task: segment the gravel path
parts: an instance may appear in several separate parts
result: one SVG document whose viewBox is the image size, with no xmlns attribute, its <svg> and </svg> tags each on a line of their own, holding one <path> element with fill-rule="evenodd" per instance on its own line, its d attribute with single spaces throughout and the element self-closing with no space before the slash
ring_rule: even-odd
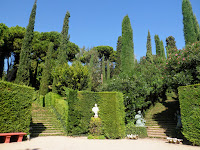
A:
<svg viewBox="0 0 200 150">
<path fill-rule="evenodd" d="M 187 145 L 179 144 L 175 144 L 167 143 L 167 141 L 162 139 L 148 139 L 150 138 L 145 139 L 131 140 L 126 139 L 112 140 L 89 140 L 85 137 L 75 137 L 77 138 L 62 136 L 48 136 L 46 137 L 40 137 L 34 138 L 29 141 L 17 142 L 0 144 L 0 150 L 138 150 L 136 149 L 143 150 L 200 150 L 200 147 Z"/>
</svg>

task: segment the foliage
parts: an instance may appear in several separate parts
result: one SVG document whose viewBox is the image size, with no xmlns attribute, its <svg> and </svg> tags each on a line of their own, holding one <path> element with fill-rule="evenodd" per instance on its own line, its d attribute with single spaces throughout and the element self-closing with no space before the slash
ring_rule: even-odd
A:
<svg viewBox="0 0 200 150">
<path fill-rule="evenodd" d="M 161 52 L 162 54 L 161 50 L 160 39 L 158 35 L 155 35 L 154 37 L 156 48 L 156 56 L 161 56 Z"/>
<path fill-rule="evenodd" d="M 87 66 L 83 66 L 80 61 L 74 61 L 70 67 L 69 66 L 68 76 L 67 74 L 67 79 L 64 81 L 68 84 L 63 84 L 67 87 L 75 90 L 77 89 L 81 91 L 82 90 L 83 90 L 87 89 L 89 80 L 89 73 L 88 68 Z"/>
<path fill-rule="evenodd" d="M 193 43 L 197 41 L 197 34 L 195 32 L 194 18 L 194 14 L 193 13 L 191 4 L 189 0 L 183 0 L 182 3 L 182 8 L 183 20 L 184 30 L 183 28 L 184 33 L 185 43 L 186 45 L 189 44 Z"/>
<path fill-rule="evenodd" d="M 121 93 L 113 92 L 98 92 L 100 93 L 92 92 L 88 92 L 84 91 L 80 92 L 74 91 L 70 91 L 69 98 L 69 122 L 68 126 L 69 132 L 73 135 L 77 135 L 84 134 L 88 133 L 89 129 L 89 126 L 92 115 L 93 117 L 92 107 L 94 107 L 94 104 L 97 103 L 100 111 L 99 112 L 99 117 L 101 118 L 102 122 L 103 131 L 104 135 L 108 138 L 120 138 L 124 136 L 125 131 L 124 116 L 124 112 L 123 97 Z"/>
<path fill-rule="evenodd" d="M 148 136 L 147 134 L 147 130 L 146 127 L 136 127 L 134 123 L 135 122 L 131 122 L 127 124 L 126 127 L 126 135 L 130 134 L 137 135 L 141 138 L 144 138 Z"/>
<path fill-rule="evenodd" d="M 100 63 L 98 58 L 98 54 L 96 50 L 93 48 L 91 51 L 91 57 L 90 62 L 88 66 L 89 70 L 89 74 L 90 78 L 89 80 L 89 84 L 88 84 L 89 86 L 88 90 L 94 91 L 98 91 L 98 85 L 99 87 L 101 77 L 100 76 L 101 69 L 100 68 Z"/>
<path fill-rule="evenodd" d="M 60 42 L 60 46 L 58 50 L 57 63 L 57 65 L 64 63 L 67 61 L 67 53 L 68 55 L 67 47 L 69 39 L 68 31 L 69 27 L 69 20 L 70 14 L 67 10 L 67 12 L 65 16 L 62 30 L 60 37 L 61 35 Z"/>
<path fill-rule="evenodd" d="M 124 101 L 126 116 L 126 123 L 127 123 L 133 120 L 135 115 L 138 110 L 142 110 L 148 108 L 149 105 L 155 103 L 161 95 L 161 94 L 163 90 L 164 78 L 162 74 L 163 68 L 162 70 L 163 66 L 162 64 L 158 65 L 148 62 L 144 56 L 140 61 L 140 63 L 139 64 L 135 64 L 135 72 L 132 76 L 124 75 L 117 76 L 112 78 L 109 83 L 103 86 L 102 90 L 105 91 L 119 91 L 123 93 L 124 95 Z"/>
<path fill-rule="evenodd" d="M 55 93 L 49 92 L 49 93 L 45 95 L 45 107 L 52 107 L 59 120 L 60 120 L 66 132 L 67 132 L 68 120 L 68 102 L 65 100 L 59 95 Z"/>
<path fill-rule="evenodd" d="M 200 67 L 199 69 L 200 62 L 200 58 L 199 54 L 200 48 L 200 42 L 197 42 L 190 45 L 189 43 L 184 49 L 181 50 L 176 48 L 169 49 L 169 57 L 166 63 L 163 67 L 165 73 L 164 79 L 168 86 L 176 90 L 179 86 L 181 86 L 199 83 L 200 81 Z"/>
<path fill-rule="evenodd" d="M 91 119 L 89 127 L 89 133 L 94 136 L 98 136 L 102 135 L 103 131 L 102 133 L 102 123 L 100 118 L 99 117 L 97 118 L 91 117 Z"/>
<path fill-rule="evenodd" d="M 121 67 L 121 56 L 122 42 L 122 37 L 120 36 L 118 37 L 117 46 L 116 59 L 115 74 L 118 75 L 119 74 L 121 70 L 120 71 Z"/>
<path fill-rule="evenodd" d="M 181 116 L 182 128 L 183 128 L 182 132 L 185 137 L 195 145 L 200 145 L 200 128 L 199 124 L 200 120 L 200 94 L 199 96 L 200 90 L 200 86 L 198 83 L 197 85 L 183 86 L 178 88 L 179 97 L 180 105 Z"/>
<path fill-rule="evenodd" d="M 4 60 L 7 55 L 8 57 L 9 51 L 8 47 L 7 49 L 8 41 L 7 43 L 8 35 L 9 35 L 8 32 L 8 28 L 5 24 L 1 23 L 0 24 L 0 78 L 2 78 L 4 66 Z"/>
<path fill-rule="evenodd" d="M 197 38 L 197 41 L 200 41 L 200 27 L 196 17 L 196 15 L 194 15 L 194 22 L 193 20 L 194 24 L 194 27 Z"/>
<path fill-rule="evenodd" d="M 33 34 L 35 21 L 36 11 L 36 0 L 33 6 L 29 20 L 29 23 L 27 27 L 24 39 L 22 45 L 22 49 L 20 55 L 19 67 L 17 71 L 16 82 L 17 83 L 28 85 L 30 85 L 31 67 L 30 60 L 32 48 L 32 44 L 31 43 L 33 39 Z"/>
<path fill-rule="evenodd" d="M 50 78 L 52 67 L 52 60 L 53 46 L 54 46 L 52 42 L 51 44 L 50 42 L 47 54 L 45 61 L 45 65 L 43 70 L 42 75 L 40 87 L 40 94 L 45 95 L 48 93 L 48 89 Z"/>
<path fill-rule="evenodd" d="M 62 81 L 63 83 L 63 75 L 65 79 L 67 74 L 68 69 L 67 54 L 68 54 L 67 50 L 67 46 L 69 39 L 68 31 L 69 27 L 69 20 L 70 14 L 67 10 L 67 12 L 65 16 L 62 31 L 60 37 L 60 47 L 58 49 L 58 53 L 57 58 L 55 64 L 53 76 L 53 92 L 56 93 L 62 93 L 60 92 L 64 90 L 62 88 L 63 86 Z"/>
<path fill-rule="evenodd" d="M 103 76 L 102 83 L 104 84 L 106 82 L 106 78 L 105 67 L 105 57 L 103 55 L 102 62 L 102 78 Z"/>
<path fill-rule="evenodd" d="M 169 54 L 168 50 L 172 48 L 176 48 L 176 42 L 174 37 L 172 36 L 170 36 L 166 38 L 166 45 L 167 59 L 169 57 L 168 54 Z"/>
<path fill-rule="evenodd" d="M 128 16 L 129 15 L 126 15 L 123 20 L 122 23 L 122 42 L 121 59 L 121 71 L 126 74 L 128 74 L 133 70 L 134 66 L 134 52 L 133 35 L 133 31 L 131 25 L 130 20 Z"/>
<path fill-rule="evenodd" d="M 153 60 L 152 51 L 151 40 L 150 31 L 148 30 L 147 42 L 146 47 L 147 48 L 146 57 L 147 61 L 151 62 L 152 64 Z"/>
<path fill-rule="evenodd" d="M 165 55 L 164 45 L 162 39 L 160 42 L 161 53 L 161 57 L 165 59 L 166 58 Z"/>
<path fill-rule="evenodd" d="M 107 81 L 111 80 L 110 79 L 110 63 L 108 59 L 107 61 Z"/>
<path fill-rule="evenodd" d="M 31 112 L 33 97 L 34 89 L 30 87 L 24 86 L 19 85 L 8 82 L 2 81 L 0 81 L 0 106 L 1 110 L 0 115 L 0 123 L 1 121 L 0 127 L 0 131 L 1 133 L 14 132 L 24 132 L 28 134 L 29 134 L 29 128 L 31 120 Z"/>
<path fill-rule="evenodd" d="M 109 59 L 113 53 L 113 51 L 114 51 L 112 47 L 108 46 L 98 46 L 93 48 L 98 52 L 98 55 L 99 59 L 102 59 L 104 55 L 106 61 L 108 59 Z"/>
</svg>

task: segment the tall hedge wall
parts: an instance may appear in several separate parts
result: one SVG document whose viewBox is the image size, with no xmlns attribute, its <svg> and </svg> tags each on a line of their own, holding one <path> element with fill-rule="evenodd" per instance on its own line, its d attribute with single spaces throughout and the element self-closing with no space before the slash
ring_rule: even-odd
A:
<svg viewBox="0 0 200 150">
<path fill-rule="evenodd" d="M 68 102 L 65 100 L 59 95 L 55 93 L 49 92 L 49 93 L 45 95 L 45 107 L 52 107 L 54 111 L 54 112 L 57 116 L 57 117 L 61 122 L 63 126 L 64 127 L 66 132 L 67 132 L 68 120 Z"/>
<path fill-rule="evenodd" d="M 200 145 L 200 84 L 196 85 L 184 86 L 178 88 L 181 115 L 182 127 L 183 128 L 182 132 L 185 137 L 195 145 Z"/>
<path fill-rule="evenodd" d="M 31 105 L 32 107 L 34 89 L 30 87 L 24 86 L 19 85 L 8 82 L 2 81 L 0 81 L 0 133 L 15 132 L 24 132 L 29 134 L 29 128 L 31 120 Z"/>
<path fill-rule="evenodd" d="M 102 122 L 104 135 L 108 138 L 120 138 L 124 136 L 125 134 L 125 127 L 124 118 L 125 116 L 123 100 L 123 95 L 122 93 L 114 92 L 91 92 L 83 91 L 79 92 L 75 91 L 70 91 L 69 96 L 68 104 L 69 104 L 68 128 L 69 132 L 73 135 L 77 135 L 84 134 L 88 133 L 90 120 L 93 115 L 94 117 L 94 113 L 92 111 L 93 106 L 94 108 L 95 103 L 97 103 L 100 111 L 99 112 L 99 117 L 101 118 Z"/>
</svg>

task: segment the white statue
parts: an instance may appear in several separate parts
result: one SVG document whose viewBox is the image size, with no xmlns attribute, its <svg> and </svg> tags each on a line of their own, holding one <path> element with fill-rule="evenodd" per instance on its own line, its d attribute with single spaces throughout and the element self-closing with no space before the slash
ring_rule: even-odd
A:
<svg viewBox="0 0 200 150">
<path fill-rule="evenodd" d="M 92 108 L 92 111 L 95 113 L 94 118 L 98 118 L 98 114 L 99 108 L 98 109 L 97 104 L 94 105 L 96 106 Z"/>
<path fill-rule="evenodd" d="M 144 120 L 140 110 L 139 109 L 138 114 L 135 115 L 135 119 L 137 119 L 136 122 L 136 126 L 145 127 L 145 122 L 147 121 Z"/>
</svg>

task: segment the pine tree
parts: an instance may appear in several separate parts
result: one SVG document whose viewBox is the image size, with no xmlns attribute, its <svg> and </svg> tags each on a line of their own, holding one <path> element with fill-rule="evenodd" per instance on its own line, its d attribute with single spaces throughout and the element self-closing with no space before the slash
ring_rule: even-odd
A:
<svg viewBox="0 0 200 150">
<path fill-rule="evenodd" d="M 102 78 L 102 83 L 105 83 L 106 81 L 105 67 L 105 58 L 103 54 L 102 63 L 102 74 L 103 80 Z"/>
<path fill-rule="evenodd" d="M 156 54 L 157 56 L 161 56 L 161 49 L 160 44 L 160 40 L 158 35 L 155 35 L 154 37 L 156 48 Z"/>
<path fill-rule="evenodd" d="M 146 60 L 152 63 L 153 62 L 152 49 L 151 42 L 151 38 L 149 30 L 148 31 L 147 42 L 146 46 L 147 50 L 146 55 Z"/>
<path fill-rule="evenodd" d="M 118 38 L 117 45 L 116 60 L 115 73 L 117 76 L 120 72 L 121 68 L 121 56 L 122 42 L 122 37 L 120 36 Z"/>
<path fill-rule="evenodd" d="M 184 33 L 185 43 L 186 45 L 190 43 L 193 43 L 197 41 L 197 36 L 195 32 L 194 17 L 191 4 L 189 0 L 183 0 L 182 3 L 182 11 L 183 17 Z"/>
<path fill-rule="evenodd" d="M 164 45 L 162 39 L 160 42 L 161 54 L 161 56 L 162 58 L 166 58 L 165 55 Z"/>
<path fill-rule="evenodd" d="M 54 44 L 51 42 L 49 45 L 47 53 L 45 60 L 44 68 L 42 74 L 41 82 L 40 87 L 40 94 L 42 95 L 46 95 L 48 92 L 48 88 L 50 77 L 52 65 L 52 57 Z"/>
<path fill-rule="evenodd" d="M 37 1 L 35 1 L 33 6 L 29 20 L 29 23 L 27 27 L 25 35 L 22 46 L 20 56 L 19 67 L 17 71 L 16 82 L 16 83 L 21 84 L 30 85 L 31 67 L 30 60 L 32 48 L 32 42 L 34 34 L 35 17 L 36 15 L 36 5 Z"/>
<path fill-rule="evenodd" d="M 133 35 L 133 31 L 131 25 L 130 20 L 128 16 L 129 15 L 126 15 L 123 20 L 122 23 L 122 42 L 121 59 L 121 72 L 127 74 L 128 74 L 133 70 L 134 66 L 134 52 Z"/>
<path fill-rule="evenodd" d="M 107 63 L 107 81 L 111 80 L 110 79 L 110 62 L 108 58 Z"/>
</svg>

